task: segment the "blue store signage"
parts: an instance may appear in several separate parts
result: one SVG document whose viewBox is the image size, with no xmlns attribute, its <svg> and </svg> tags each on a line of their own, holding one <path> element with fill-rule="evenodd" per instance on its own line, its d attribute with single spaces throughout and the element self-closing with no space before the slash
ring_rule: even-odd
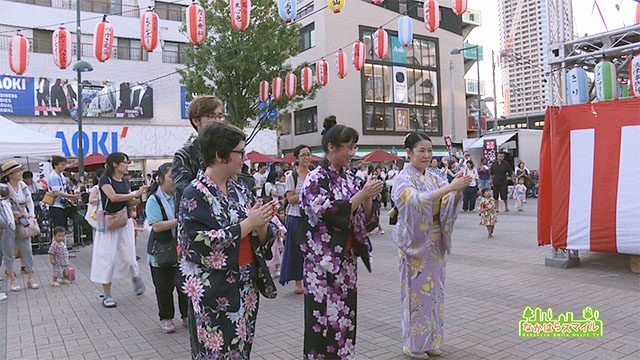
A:
<svg viewBox="0 0 640 360">
<path fill-rule="evenodd" d="M 8 76 L 0 75 L 0 114 L 34 115 L 34 79 L 30 77 Z"/>
</svg>

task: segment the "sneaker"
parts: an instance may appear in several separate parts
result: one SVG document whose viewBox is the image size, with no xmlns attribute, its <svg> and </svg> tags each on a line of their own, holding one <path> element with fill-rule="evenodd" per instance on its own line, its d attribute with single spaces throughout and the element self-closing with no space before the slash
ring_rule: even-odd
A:
<svg viewBox="0 0 640 360">
<path fill-rule="evenodd" d="M 7 299 L 7 295 L 4 293 L 0 292 L 0 301 L 3 301 Z"/>
<path fill-rule="evenodd" d="M 436 357 L 438 356 L 442 356 L 442 351 L 439 349 L 435 349 L 433 350 L 427 351 L 427 354 L 430 356 Z"/>
<path fill-rule="evenodd" d="M 141 278 L 139 277 L 133 277 L 132 280 L 134 290 L 133 290 L 135 295 L 139 296 L 145 293 L 145 286 Z"/>
<path fill-rule="evenodd" d="M 175 331 L 175 327 L 172 320 L 161 320 L 160 322 L 160 326 L 163 332 L 168 333 L 174 333 Z"/>
<path fill-rule="evenodd" d="M 117 306 L 117 304 L 111 295 L 105 296 L 106 295 L 101 295 L 102 298 L 103 296 L 102 305 L 106 308 L 113 308 Z"/>
</svg>

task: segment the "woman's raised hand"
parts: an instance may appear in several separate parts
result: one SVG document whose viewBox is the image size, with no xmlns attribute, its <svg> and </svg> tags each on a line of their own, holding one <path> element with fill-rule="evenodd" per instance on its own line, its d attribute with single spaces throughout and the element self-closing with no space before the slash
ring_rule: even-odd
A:
<svg viewBox="0 0 640 360">
<path fill-rule="evenodd" d="M 469 176 L 465 176 L 460 172 L 458 172 L 454 177 L 452 181 L 449 185 L 451 187 L 452 191 L 456 191 L 458 192 L 463 190 L 467 188 L 471 182 L 473 177 Z"/>
<path fill-rule="evenodd" d="M 269 202 L 265 204 L 262 203 L 262 200 L 258 200 L 254 206 L 250 209 L 248 215 L 247 220 L 251 229 L 255 230 L 264 226 L 268 224 L 273 217 L 276 211 L 274 202 Z"/>
<path fill-rule="evenodd" d="M 363 197 L 367 199 L 371 199 L 383 191 L 383 181 L 375 179 L 371 179 L 366 182 L 364 186 L 360 191 L 362 193 Z"/>
</svg>

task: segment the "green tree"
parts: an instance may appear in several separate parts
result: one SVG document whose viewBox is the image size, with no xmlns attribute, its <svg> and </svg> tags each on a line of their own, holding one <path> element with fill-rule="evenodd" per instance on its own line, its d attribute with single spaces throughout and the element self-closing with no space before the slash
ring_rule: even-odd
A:
<svg viewBox="0 0 640 360">
<path fill-rule="evenodd" d="M 272 0 L 252 0 L 251 23 L 243 33 L 232 28 L 229 2 L 223 1 L 210 2 L 206 1 L 201 3 L 205 9 L 208 34 L 206 40 L 198 46 L 190 46 L 187 52 L 186 70 L 181 71 L 182 81 L 187 88 L 187 94 L 214 94 L 225 102 L 227 114 L 227 121 L 244 129 L 250 119 L 258 119 L 260 112 L 258 105 L 259 84 L 261 80 L 267 80 L 270 84 L 276 75 L 284 79 L 288 71 L 292 70 L 287 60 L 299 54 L 300 38 L 300 25 L 296 23 L 286 25 L 278 16 L 276 3 Z M 316 89 L 309 94 L 303 94 L 298 86 L 296 97 L 290 100 L 284 93 L 280 100 L 271 102 L 270 106 L 281 110 L 294 107 L 306 96 L 313 97 Z M 299 72 L 301 65 L 295 71 L 300 85 Z"/>
</svg>

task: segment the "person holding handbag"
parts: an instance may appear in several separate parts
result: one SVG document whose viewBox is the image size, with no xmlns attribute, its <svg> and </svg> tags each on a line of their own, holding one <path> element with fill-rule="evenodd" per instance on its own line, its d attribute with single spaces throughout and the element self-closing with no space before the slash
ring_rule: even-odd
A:
<svg viewBox="0 0 640 360">
<path fill-rule="evenodd" d="M 147 246 L 147 260 L 149 264 L 156 295 L 157 302 L 159 310 L 160 326 L 165 333 L 172 333 L 176 331 L 173 322 L 175 313 L 173 293 L 176 287 L 177 257 L 177 246 L 176 229 L 178 223 L 175 214 L 175 206 L 173 196 L 174 188 L 171 173 L 171 163 L 164 163 L 159 168 L 157 173 L 158 179 L 158 188 L 147 200 L 145 209 L 147 216 L 147 220 L 152 229 Z M 186 326 L 188 314 L 188 300 L 186 295 L 178 288 L 178 303 L 182 321 Z"/>
<path fill-rule="evenodd" d="M 8 243 L 5 239 L 5 234 L 7 237 L 10 231 L 15 232 L 16 225 L 9 199 L 9 194 L 8 185 L 0 183 L 0 269 L 3 262 L 3 252 Z M 7 295 L 3 292 L 0 292 L 0 301 L 7 299 Z M 1 276 L 0 281 L 4 280 Z M 14 249 L 8 249 L 14 252 Z"/>
<path fill-rule="evenodd" d="M 98 227 L 94 241 L 90 280 L 103 286 L 102 303 L 104 307 L 111 308 L 117 305 L 111 294 L 111 286 L 112 280 L 131 276 L 135 295 L 142 295 L 144 291 L 144 284 L 140 277 L 135 255 L 134 226 L 128 215 L 128 207 L 146 191 L 146 186 L 140 187 L 137 191 L 132 193 L 130 183 L 125 177 L 128 173 L 129 159 L 127 155 L 121 152 L 114 152 L 107 157 L 106 166 L 106 172 L 99 180 L 100 197 L 98 215 Z"/>
<path fill-rule="evenodd" d="M 9 192 L 9 196 L 16 225 L 15 230 L 8 230 L 3 243 L 3 253 L 6 270 L 5 272 L 11 283 L 10 287 L 12 291 L 18 291 L 22 289 L 17 283 L 16 275 L 13 269 L 14 252 L 10 249 L 19 249 L 27 278 L 27 288 L 32 289 L 37 289 L 41 286 L 33 281 L 34 266 L 31 239 L 31 237 L 39 234 L 40 230 L 35 215 L 34 203 L 27 185 L 22 180 L 23 167 L 14 160 L 9 160 L 2 165 L 2 181 L 8 185 Z"/>
</svg>

